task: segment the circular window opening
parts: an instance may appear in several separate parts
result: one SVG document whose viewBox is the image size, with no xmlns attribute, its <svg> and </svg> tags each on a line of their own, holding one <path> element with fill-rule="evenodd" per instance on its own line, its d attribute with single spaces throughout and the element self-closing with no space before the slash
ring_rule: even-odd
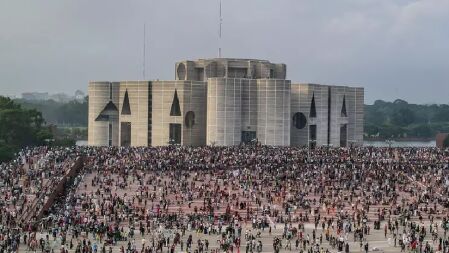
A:
<svg viewBox="0 0 449 253">
<path fill-rule="evenodd" d="M 303 129 L 306 125 L 307 124 L 307 120 L 304 114 L 300 112 L 298 112 L 294 114 L 292 119 L 293 123 L 293 126 L 298 129 Z"/>
<path fill-rule="evenodd" d="M 189 111 L 186 113 L 185 120 L 185 124 L 187 128 L 192 128 L 195 123 L 195 115 L 193 111 Z"/>
</svg>

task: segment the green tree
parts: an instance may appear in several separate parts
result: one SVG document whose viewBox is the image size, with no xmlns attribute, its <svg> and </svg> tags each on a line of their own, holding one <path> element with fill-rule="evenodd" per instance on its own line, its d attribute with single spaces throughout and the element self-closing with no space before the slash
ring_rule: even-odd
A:
<svg viewBox="0 0 449 253">
<path fill-rule="evenodd" d="M 411 109 L 407 108 L 402 108 L 398 110 L 392 115 L 391 122 L 391 123 L 396 125 L 399 126 L 406 126 L 413 123 L 415 119 L 415 117 L 414 113 Z"/>
<path fill-rule="evenodd" d="M 5 97 L 0 97 L 0 162 L 8 160 L 12 158 L 13 154 L 23 147 L 28 146 L 45 144 L 45 139 L 51 138 L 51 134 L 48 128 L 44 127 L 44 120 L 41 113 L 34 109 L 25 109 L 10 99 Z"/>
<path fill-rule="evenodd" d="M 376 100 L 373 105 L 365 105 L 365 128 L 364 133 L 368 136 L 376 135 L 375 132 L 378 131 L 380 138 L 401 138 L 405 137 L 422 138 L 433 138 L 437 132 L 449 132 L 449 105 L 444 104 L 440 105 L 434 104 L 427 105 L 411 104 L 403 100 L 398 99 L 393 102 L 388 102 L 380 100 Z"/>
<path fill-rule="evenodd" d="M 53 100 L 37 101 L 31 101 L 20 99 L 14 101 L 20 104 L 25 108 L 30 109 L 35 109 L 41 112 L 43 117 L 47 123 L 56 125 L 61 126 L 81 126 L 86 127 L 88 120 L 88 96 L 83 101 L 79 102 L 80 101 L 75 100 L 65 103 L 57 102 Z"/>
<path fill-rule="evenodd" d="M 432 126 L 426 125 L 421 124 L 414 127 L 409 131 L 409 135 L 412 136 L 416 137 L 429 138 L 433 137 L 435 134 L 434 130 L 430 127 Z"/>
<path fill-rule="evenodd" d="M 369 136 L 377 135 L 379 132 L 379 127 L 373 124 L 366 124 L 365 127 L 365 134 L 367 134 Z"/>
</svg>

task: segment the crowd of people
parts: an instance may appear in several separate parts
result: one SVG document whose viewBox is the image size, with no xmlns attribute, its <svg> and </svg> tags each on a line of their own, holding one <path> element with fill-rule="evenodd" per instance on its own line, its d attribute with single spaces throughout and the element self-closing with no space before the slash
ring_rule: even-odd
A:
<svg viewBox="0 0 449 253">
<path fill-rule="evenodd" d="M 23 250 L 49 252 L 53 250 L 64 252 L 275 252 L 285 251 L 308 252 L 348 252 L 377 250 L 370 245 L 371 233 L 383 234 L 385 243 L 399 251 L 434 252 L 449 252 L 447 232 L 449 228 L 449 152 L 433 148 L 318 148 L 311 150 L 303 148 L 250 145 L 227 147 L 180 147 L 176 146 L 139 148 L 111 147 L 81 147 L 65 149 L 34 148 L 21 151 L 16 161 L 1 165 L 2 216 L 1 221 L 3 232 L 0 238 L 0 252 Z M 41 209 L 52 188 L 76 159 L 84 159 L 84 166 L 70 181 L 66 189 L 46 213 Z"/>
<path fill-rule="evenodd" d="M 53 194 L 54 188 L 79 156 L 78 148 L 57 148 L 39 147 L 37 148 L 27 148 L 18 153 L 16 159 L 8 163 L 0 164 L 0 190 L 1 194 L 0 203 L 0 251 L 8 250 L 14 252 L 19 248 L 21 232 L 34 230 L 40 216 L 41 216 L 49 197 Z"/>
</svg>

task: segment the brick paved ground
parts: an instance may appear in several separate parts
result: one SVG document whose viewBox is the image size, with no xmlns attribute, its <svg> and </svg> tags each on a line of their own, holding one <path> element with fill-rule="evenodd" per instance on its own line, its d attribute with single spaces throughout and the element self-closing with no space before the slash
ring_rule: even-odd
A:
<svg viewBox="0 0 449 253">
<path fill-rule="evenodd" d="M 391 235 L 387 235 L 387 240 L 384 236 L 383 230 L 371 230 L 371 234 L 366 237 L 371 251 L 375 251 L 375 247 L 381 252 L 400 252 L 400 246 L 394 247 L 394 240 L 392 240 Z M 267 231 L 263 231 L 259 240 L 261 240 L 263 244 L 263 252 L 273 252 L 273 247 L 272 245 L 274 236 L 281 237 L 282 235 L 282 224 L 277 224 L 277 229 L 273 229 L 271 235 Z M 216 241 L 218 237 L 217 235 L 206 235 L 198 234 L 193 231 L 187 231 L 186 236 L 183 237 L 184 242 L 191 233 L 195 242 L 199 239 L 203 240 L 207 239 L 210 243 L 209 249 L 218 249 L 219 247 Z M 353 240 L 353 236 L 352 233 L 349 237 L 350 252 L 364 252 L 360 247 L 360 243 Z M 136 236 L 134 237 L 137 248 L 140 253 L 142 238 L 136 229 Z M 118 242 L 117 245 L 112 246 L 112 252 L 120 252 L 120 246 L 127 247 L 127 242 Z M 56 249 L 55 253 L 61 246 L 59 238 L 55 241 L 50 239 L 51 248 Z M 292 250 L 284 249 L 280 252 L 299 252 L 302 247 L 296 249 L 293 240 L 292 245 Z M 322 247 L 328 249 L 332 252 L 337 252 L 337 249 L 332 249 L 327 241 L 324 240 Z M 312 235 L 313 225 L 309 223 L 310 224 L 306 224 L 306 234 Z M 433 244 L 431 237 L 427 236 L 425 241 L 427 241 L 435 248 L 437 248 L 437 240 Z M 240 248 L 240 252 L 245 252 L 245 243 L 244 236 L 242 236 L 242 244 Z M 20 248 L 19 252 L 33 252 L 26 250 L 26 246 L 22 244 Z M 99 246 L 103 244 L 95 239 L 91 236 L 88 237 L 92 242 L 96 242 Z M 322 230 L 318 227 L 317 231 L 317 235 L 321 234 Z M 175 252 L 182 252 L 179 245 L 178 246 Z M 145 236 L 146 241 L 150 242 L 150 236 Z M 45 238 L 45 234 L 39 234 L 39 237 Z M 164 248 L 164 252 L 169 252 L 168 248 Z M 283 245 L 286 245 L 287 240 L 283 240 Z M 68 252 L 75 252 L 75 250 L 73 249 Z M 428 227 L 428 221 L 424 224 Z M 107 250 L 109 250 L 109 246 L 106 246 Z M 76 241 L 73 242 L 76 246 Z M 235 249 L 234 252 L 238 252 Z"/>
<path fill-rule="evenodd" d="M 272 231 L 271 235 L 267 229 L 263 230 L 255 230 L 251 228 L 250 222 L 242 222 L 242 231 L 240 252 L 245 252 L 246 248 L 245 231 L 255 235 L 260 231 L 261 235 L 256 241 L 260 240 L 263 245 L 263 252 L 273 252 L 273 241 L 274 237 L 282 237 L 284 224 L 274 222 L 274 217 L 268 217 Z M 394 241 L 390 233 L 385 239 L 383 228 L 385 223 L 381 223 L 381 230 L 374 230 L 372 221 L 367 223 L 371 227 L 370 234 L 366 237 L 369 244 L 370 251 L 399 252 L 400 250 L 399 246 L 394 247 Z M 100 196 L 105 193 L 105 185 L 96 184 L 95 186 L 90 185 L 95 176 L 105 176 L 94 173 L 90 173 L 85 176 L 76 191 L 76 195 L 85 195 L 99 202 L 105 200 Z M 167 210 L 172 213 L 177 213 L 180 209 L 184 213 L 193 213 L 195 208 L 199 209 L 204 205 L 201 196 L 193 196 L 192 201 L 175 201 L 181 197 L 175 193 L 169 193 L 165 198 L 172 201 Z M 154 202 L 148 200 L 146 208 L 155 207 L 162 192 L 161 188 L 165 181 L 171 183 L 175 183 L 167 177 L 149 174 L 145 176 L 145 180 L 153 180 L 156 190 L 150 186 L 150 194 L 156 194 L 156 198 Z M 133 177 L 128 177 L 128 186 L 123 189 L 112 187 L 112 194 L 130 199 L 134 196 L 139 195 L 139 189 L 138 181 Z M 224 188 L 225 184 L 223 180 L 215 180 L 211 178 L 211 175 L 205 174 L 201 176 L 189 176 L 188 181 L 190 183 L 195 182 L 199 188 L 212 187 L 217 184 Z M 203 240 L 207 239 L 210 243 L 209 250 L 220 248 L 217 242 L 219 235 L 211 235 L 199 234 L 194 231 L 187 231 L 185 235 L 181 239 L 185 242 L 189 235 L 192 235 L 194 244 L 192 251 L 196 248 L 196 243 L 198 239 Z M 256 204 L 244 189 L 240 187 L 238 188 L 228 184 L 227 192 L 231 195 L 234 193 L 240 197 L 238 201 L 249 202 L 251 209 L 257 210 Z M 136 228 L 133 240 L 139 253 L 142 245 L 142 238 L 145 238 L 147 243 L 151 242 L 151 235 L 147 234 L 143 237 L 139 235 L 139 231 Z M 363 252 L 359 242 L 355 242 L 353 233 L 349 233 L 347 238 L 350 246 L 350 252 Z M 316 232 L 317 238 L 323 234 L 323 243 L 319 246 L 336 253 L 338 249 L 333 249 L 324 238 L 324 233 L 319 224 Z M 87 239 L 101 247 L 104 242 L 100 242 L 91 235 L 89 237 L 81 236 L 79 240 L 73 239 L 74 247 L 68 252 L 75 252 L 76 245 L 83 239 Z M 50 248 L 55 249 L 56 253 L 61 247 L 60 237 L 54 241 L 50 233 Z M 314 227 L 313 222 L 306 222 L 305 226 L 304 239 L 308 234 L 312 239 L 312 232 Z M 369 219 L 374 220 L 376 216 L 376 210 L 379 208 L 388 208 L 388 205 L 378 205 L 371 208 L 369 214 Z M 127 247 L 127 241 L 123 241 L 111 246 L 113 252 L 120 252 L 120 246 Z M 280 252 L 299 252 L 302 247 L 302 243 L 297 250 L 293 239 L 291 242 L 291 249 L 284 249 Z M 218 204 L 219 209 L 216 213 L 224 213 L 227 204 L 224 202 Z M 425 239 L 434 247 L 438 247 L 437 242 L 433 243 L 429 232 Z M 330 217 L 334 215 L 331 211 L 330 215 L 319 206 L 320 215 Z M 75 208 L 83 215 L 88 216 L 87 212 L 78 205 Z M 401 197 L 405 199 L 411 198 L 408 193 L 402 192 Z M 145 207 L 144 202 L 139 203 L 135 200 L 135 207 Z M 120 176 L 112 174 L 110 178 L 117 182 Z M 247 210 L 237 210 L 243 218 L 246 214 Z M 426 219 L 423 224 L 428 231 L 430 222 Z M 24 245 L 21 245 L 20 252 L 29 252 Z M 347 204 L 344 210 L 351 212 L 351 205 Z M 45 238 L 46 233 L 39 233 L 37 238 Z M 295 213 L 297 215 L 306 211 L 299 208 Z M 120 225 L 124 227 L 129 226 L 128 222 L 124 221 Z M 72 234 L 69 234 L 66 246 L 67 248 Z M 288 244 L 285 238 L 282 243 L 283 247 Z M 177 245 L 176 252 L 181 252 L 180 246 Z M 267 200 L 263 199 L 262 205 L 267 205 Z M 108 215 L 98 217 L 101 221 Z M 298 223 L 292 223 L 293 227 L 298 227 Z M 278 206 L 279 203 L 273 203 L 272 206 Z M 313 198 L 318 196 L 310 195 L 309 198 Z M 105 248 L 109 250 L 110 245 Z M 169 249 L 165 247 L 164 252 Z M 414 220 L 419 223 L 416 217 Z M 238 252 L 235 248 L 233 252 Z M 258 217 L 263 216 L 259 213 Z M 310 219 L 314 220 L 311 215 Z"/>
</svg>

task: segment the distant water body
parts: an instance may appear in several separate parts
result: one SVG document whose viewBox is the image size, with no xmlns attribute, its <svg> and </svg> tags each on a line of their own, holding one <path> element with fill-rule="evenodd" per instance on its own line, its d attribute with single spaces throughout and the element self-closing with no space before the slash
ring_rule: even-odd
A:
<svg viewBox="0 0 449 253">
<path fill-rule="evenodd" d="M 436 147 L 436 142 L 437 141 L 434 140 L 430 141 L 395 141 L 391 142 L 391 148 L 392 147 Z M 364 146 L 383 147 L 389 147 L 390 145 L 390 144 L 384 141 L 364 141 Z"/>
<path fill-rule="evenodd" d="M 435 147 L 436 145 L 435 141 L 395 141 L 391 143 L 391 147 Z M 390 145 L 384 141 L 364 141 L 364 146 L 383 147 L 387 147 Z M 88 142 L 85 140 L 80 140 L 76 142 L 77 147 L 78 146 L 87 146 Z"/>
<path fill-rule="evenodd" d="M 77 141 L 76 142 L 76 146 L 87 146 L 88 145 L 88 141 L 86 140 L 79 140 Z"/>
</svg>

